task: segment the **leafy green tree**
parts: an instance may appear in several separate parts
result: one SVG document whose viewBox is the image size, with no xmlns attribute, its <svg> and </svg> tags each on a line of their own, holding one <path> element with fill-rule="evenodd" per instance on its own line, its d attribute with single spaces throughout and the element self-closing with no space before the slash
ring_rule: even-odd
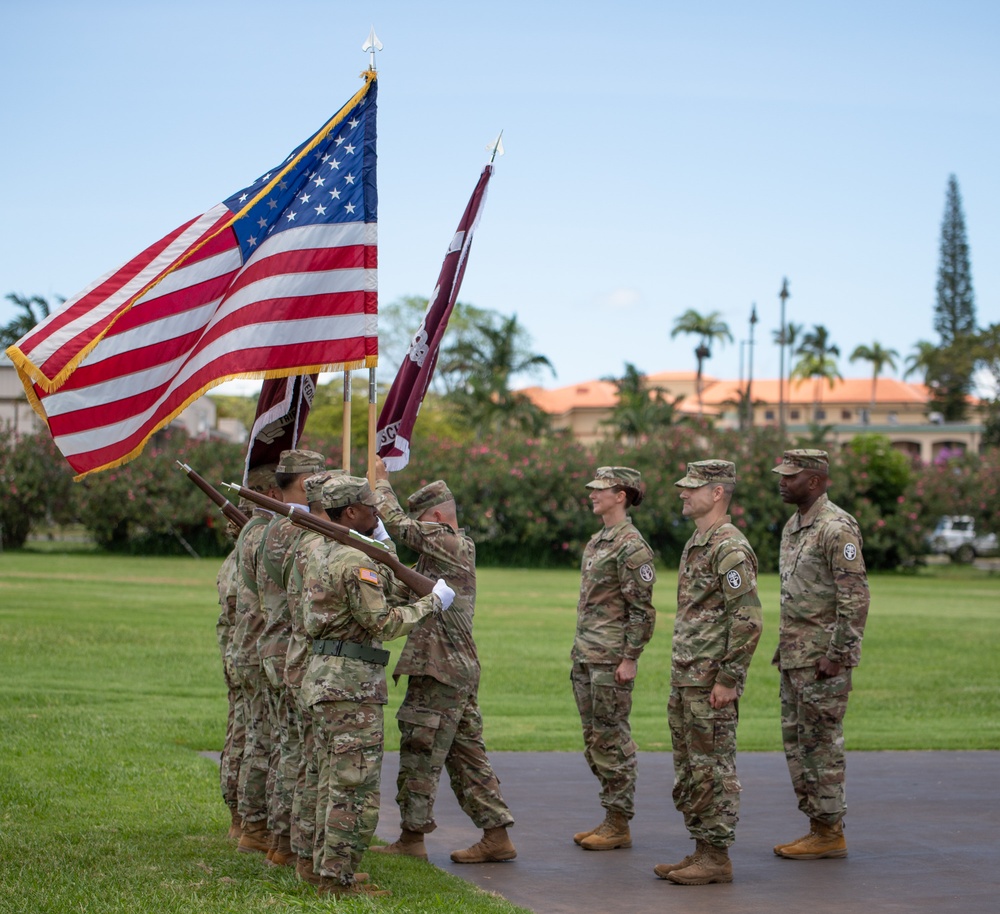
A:
<svg viewBox="0 0 1000 914">
<path fill-rule="evenodd" d="M 448 400 L 457 407 L 464 423 L 476 430 L 479 437 L 487 430 L 518 429 L 528 434 L 539 435 L 548 427 L 548 416 L 523 394 L 510 388 L 515 376 L 536 374 L 544 369 L 556 373 L 548 358 L 530 351 L 530 338 L 524 328 L 518 324 L 516 314 L 507 317 L 489 311 L 489 317 L 475 324 L 473 333 L 442 352 L 438 368 L 442 373 L 459 379 L 448 395 Z"/>
<path fill-rule="evenodd" d="M 704 315 L 693 309 L 689 309 L 675 319 L 670 338 L 675 338 L 680 334 L 697 336 L 700 340 L 694 351 L 697 362 L 697 374 L 696 389 L 699 407 L 699 415 L 703 414 L 702 381 L 704 362 L 711 357 L 711 345 L 716 342 L 723 345 L 734 340 L 727 323 L 721 319 L 721 313 L 717 310 Z"/>
<path fill-rule="evenodd" d="M 407 354 L 414 336 L 421 326 L 428 304 L 428 299 L 420 296 L 404 296 L 381 308 L 379 316 L 379 379 L 388 388 Z M 454 306 L 440 346 L 442 352 L 476 338 L 478 324 L 495 322 L 495 315 L 491 311 L 458 301 Z M 432 379 L 431 389 L 439 393 L 448 393 L 461 379 L 453 374 L 441 371 L 439 366 Z"/>
<path fill-rule="evenodd" d="M 826 380 L 832 389 L 836 380 L 843 380 L 838 368 L 836 360 L 840 353 L 839 347 L 831 342 L 827 328 L 822 325 L 815 325 L 812 331 L 806 333 L 797 351 L 800 357 L 790 374 L 791 378 L 803 381 L 814 378 L 814 420 L 819 421 L 819 410 L 822 399 L 822 381 Z"/>
<path fill-rule="evenodd" d="M 900 354 L 894 349 L 887 349 L 876 340 L 870 346 L 862 344 L 856 347 L 849 358 L 852 363 L 859 360 L 870 362 L 872 369 L 872 382 L 869 418 L 874 413 L 876 398 L 877 380 L 883 369 L 887 366 L 893 370 L 897 369 L 895 360 Z"/>
<path fill-rule="evenodd" d="M 988 373 L 992 387 L 992 393 L 986 398 L 984 441 L 987 445 L 1000 446 L 1000 323 L 994 323 L 980 330 L 976 338 L 974 351 L 977 365 Z"/>
<path fill-rule="evenodd" d="M 940 335 L 940 356 L 927 368 L 926 381 L 930 389 L 933 408 L 942 414 L 946 421 L 962 421 L 967 417 L 968 397 L 972 391 L 975 360 L 972 351 L 976 329 L 976 318 L 969 249 L 961 198 L 956 177 L 952 173 L 948 181 L 944 216 L 942 220 L 936 300 L 934 312 L 934 328 Z"/>
<path fill-rule="evenodd" d="M 44 297 L 35 295 L 30 297 L 9 292 L 5 297 L 20 310 L 19 314 L 0 329 L 0 351 L 14 344 L 51 313 L 52 307 Z M 57 305 L 66 300 L 59 297 Z"/>
<path fill-rule="evenodd" d="M 646 376 L 631 363 L 625 362 L 623 377 L 619 378 L 607 377 L 602 380 L 612 383 L 616 387 L 617 398 L 611 417 L 605 421 L 626 444 L 634 444 L 657 431 L 678 421 L 676 408 L 684 396 L 669 399 L 663 389 L 649 384 Z"/>
</svg>

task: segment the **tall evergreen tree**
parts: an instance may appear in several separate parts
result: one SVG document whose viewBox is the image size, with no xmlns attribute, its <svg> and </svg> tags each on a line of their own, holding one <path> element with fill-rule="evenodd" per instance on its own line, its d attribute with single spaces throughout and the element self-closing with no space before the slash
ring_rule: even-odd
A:
<svg viewBox="0 0 1000 914">
<path fill-rule="evenodd" d="M 944 216 L 942 220 L 936 302 L 934 312 L 934 328 L 940 335 L 939 357 L 928 370 L 926 380 L 931 390 L 932 408 L 941 413 L 945 421 L 960 421 L 966 418 L 967 398 L 973 387 L 974 357 L 972 351 L 977 328 L 969 249 L 961 198 L 956 177 L 949 175 Z"/>
</svg>

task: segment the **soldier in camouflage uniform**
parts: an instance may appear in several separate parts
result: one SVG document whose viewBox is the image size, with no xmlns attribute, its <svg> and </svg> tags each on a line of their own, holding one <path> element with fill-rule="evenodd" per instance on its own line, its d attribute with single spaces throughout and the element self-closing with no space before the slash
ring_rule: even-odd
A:
<svg viewBox="0 0 1000 914">
<path fill-rule="evenodd" d="M 480 666 L 472 631 L 476 596 L 475 544 L 458 526 L 456 501 L 443 480 L 432 482 L 409 496 L 405 513 L 394 494 L 383 461 L 376 458 L 376 494 L 380 514 L 392 536 L 421 555 L 415 569 L 430 578 L 444 577 L 457 594 L 450 612 L 433 616 L 411 632 L 392 676 L 397 683 L 401 675 L 408 676 L 406 695 L 396 716 L 401 735 L 397 801 L 401 817 L 401 837 L 394 843 L 371 850 L 427 858 L 423 836 L 436 828 L 433 809 L 443 767 L 449 774 L 451 786 L 464 812 L 483 833 L 483 839 L 468 849 L 452 852 L 451 859 L 458 864 L 513 860 L 517 853 L 506 831 L 514 822 L 488 758 L 482 734 L 483 724 L 477 700 Z"/>
<path fill-rule="evenodd" d="M 782 533 L 780 557 L 781 603 L 779 642 L 773 662 L 779 667 L 782 733 L 787 763 L 800 810 L 810 819 L 810 834 L 774 848 L 776 855 L 793 859 L 813 859 L 848 855 L 843 829 L 845 761 L 842 725 L 852 684 L 852 669 L 858 665 L 870 598 L 860 532 L 856 519 L 828 500 L 829 460 L 825 451 L 804 449 L 785 451 L 782 463 L 772 471 L 780 475 L 781 499 L 798 510 L 787 522 Z"/>
<path fill-rule="evenodd" d="M 272 740 L 268 802 L 268 824 L 271 835 L 271 848 L 266 858 L 269 865 L 294 865 L 296 861 L 291 846 L 291 821 L 293 797 L 301 748 L 299 724 L 294 704 L 285 689 L 284 672 L 291 627 L 287 590 L 296 548 L 303 531 L 283 515 L 272 517 L 266 528 L 257 565 L 257 583 L 261 610 L 265 617 L 257 648 L 263 670 Z M 305 450 L 286 450 L 281 452 L 275 474 L 283 502 L 307 512 L 304 480 L 324 469 L 325 459 L 321 453 Z"/>
<path fill-rule="evenodd" d="M 236 575 L 238 554 L 235 546 L 224 561 L 217 575 L 217 587 L 221 611 L 217 621 L 216 631 L 227 689 L 227 699 L 228 707 L 226 737 L 220 759 L 220 783 L 223 799 L 232 814 L 228 837 L 239 839 L 242 833 L 242 824 L 238 809 L 238 781 L 240 764 L 245 742 L 245 712 L 239 683 L 231 663 L 227 656 L 236 610 Z M 235 540 L 238 534 L 231 521 L 226 528 L 230 535 Z"/>
<path fill-rule="evenodd" d="M 678 583 L 678 602 L 672 645 L 671 691 L 668 706 L 675 776 L 673 800 L 696 844 L 694 852 L 676 864 L 659 864 L 653 869 L 657 876 L 679 884 L 694 885 L 732 882 L 733 875 L 728 850 L 735 838 L 741 788 L 735 766 L 738 699 L 744 689 L 748 668 L 762 631 L 762 610 L 756 591 L 757 559 L 745 537 L 731 522 L 727 511 L 736 485 L 736 465 L 723 459 L 687 463 L 686 475 L 676 483 L 683 503 L 682 515 L 693 520 L 696 528 L 681 555 Z"/>
<path fill-rule="evenodd" d="M 637 770 L 636 745 L 632 739 L 629 718 L 638 660 L 654 631 L 655 611 L 651 601 L 655 574 L 652 551 L 626 514 L 628 507 L 639 506 L 644 494 L 639 472 L 629 467 L 599 467 L 595 479 L 588 483 L 593 513 L 602 519 L 604 527 L 589 540 L 584 552 L 576 634 L 571 653 L 571 682 L 582 725 L 586 760 L 601 785 L 600 797 L 606 819 L 596 828 L 574 834 L 573 841 L 589 851 L 631 847 L 629 823 L 634 814 L 634 796 Z"/>
<path fill-rule="evenodd" d="M 303 530 L 296 547 L 286 592 L 291 625 L 284 671 L 284 680 L 288 694 L 294 703 L 299 730 L 300 751 L 298 755 L 291 818 L 291 847 L 297 856 L 296 873 L 302 881 L 318 886 L 320 879 L 313 866 L 316 829 L 316 807 L 319 772 L 312 713 L 301 693 L 302 682 L 311 652 L 312 642 L 304 626 L 301 597 L 304 573 L 310 553 L 327 540 L 321 534 Z M 322 487 L 335 475 L 344 475 L 341 469 L 308 477 L 303 484 L 310 513 L 324 520 L 329 520 L 322 502 Z M 355 873 L 356 881 L 364 874 Z"/>
<path fill-rule="evenodd" d="M 428 615 L 448 608 L 455 592 L 441 579 L 431 593 L 410 605 L 390 606 L 388 599 L 404 592 L 390 571 L 354 548 L 332 540 L 315 548 L 308 558 L 303 581 L 302 608 L 305 629 L 313 640 L 311 657 L 302 684 L 302 695 L 312 711 L 319 757 L 319 781 L 317 811 L 317 854 L 313 865 L 320 878 L 319 892 L 337 895 L 380 894 L 374 885 L 356 883 L 354 874 L 378 823 L 379 783 L 383 750 L 383 705 L 388 701 L 384 668 L 389 659 L 380 642 L 404 635 Z M 378 526 L 374 495 L 364 479 L 346 475 L 332 477 L 323 487 L 322 502 L 331 520 L 370 536 Z"/>
<path fill-rule="evenodd" d="M 256 507 L 240 533 L 236 548 L 238 553 L 236 614 L 227 656 L 234 670 L 240 686 L 245 712 L 246 740 L 239 773 L 238 800 L 243 829 L 237 851 L 267 853 L 270 849 L 270 835 L 267 824 L 271 739 L 266 687 L 257 644 L 265 619 L 261 609 L 257 584 L 258 551 L 272 513 Z M 274 480 L 275 463 L 253 468 L 248 474 L 247 487 L 279 499 L 281 493 Z"/>
</svg>

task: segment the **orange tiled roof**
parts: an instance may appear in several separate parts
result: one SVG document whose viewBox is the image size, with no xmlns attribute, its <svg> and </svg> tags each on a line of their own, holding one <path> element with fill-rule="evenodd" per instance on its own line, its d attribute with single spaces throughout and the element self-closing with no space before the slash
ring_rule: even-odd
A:
<svg viewBox="0 0 1000 914">
<path fill-rule="evenodd" d="M 526 388 L 520 391 L 544 411 L 553 415 L 563 415 L 574 409 L 612 409 L 617 401 L 615 385 L 609 381 L 593 380 L 550 390 L 539 387 Z M 851 378 L 835 381 L 832 388 L 825 380 L 820 382 L 820 401 L 826 404 L 868 404 L 871 400 L 871 378 Z M 913 384 L 890 378 L 878 378 L 876 385 L 875 401 L 880 404 L 925 405 L 928 399 L 927 388 L 921 384 Z M 704 377 L 702 397 L 706 413 L 716 414 L 727 402 L 737 402 L 745 382 Z M 816 380 L 792 381 L 785 384 L 785 403 L 811 405 L 816 399 Z M 776 405 L 781 400 L 779 380 L 766 378 L 753 380 L 752 392 L 753 400 Z M 646 375 L 646 381 L 652 386 L 668 386 L 670 381 L 694 382 L 695 372 L 662 372 Z M 697 397 L 691 393 L 677 406 L 681 412 L 698 413 Z"/>
</svg>

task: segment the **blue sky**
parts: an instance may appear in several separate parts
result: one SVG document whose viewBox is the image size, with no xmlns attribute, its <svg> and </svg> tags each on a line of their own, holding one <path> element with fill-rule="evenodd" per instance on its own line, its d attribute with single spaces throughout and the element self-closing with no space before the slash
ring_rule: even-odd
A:
<svg viewBox="0 0 1000 914">
<path fill-rule="evenodd" d="M 736 378 L 751 305 L 757 303 L 755 377 L 777 376 L 778 290 L 789 277 L 788 320 L 827 326 L 842 352 L 842 374 L 863 377 L 868 366 L 845 358 L 856 345 L 876 340 L 906 356 L 918 339 L 930 339 L 940 231 L 948 175 L 956 173 L 963 196 L 980 324 L 1000 320 L 1000 54 L 1000 5 L 986 0 L 684 3 L 368 2 L 72 2 L 9 0 L 0 10 L 6 228 L 0 254 L 0 292 L 69 296 L 170 230 L 252 180 L 317 128 L 360 87 L 361 45 L 373 23 L 386 48 L 379 56 L 380 298 L 384 304 L 406 294 L 429 295 L 452 232 L 487 156 L 484 146 L 503 128 L 505 146 L 471 255 L 461 300 L 517 316 L 558 370 L 546 387 L 620 373 L 627 360 L 646 372 L 692 369 L 694 340 L 669 337 L 674 318 L 688 308 L 721 312 L 736 341 L 715 351 L 706 371 Z"/>
</svg>

